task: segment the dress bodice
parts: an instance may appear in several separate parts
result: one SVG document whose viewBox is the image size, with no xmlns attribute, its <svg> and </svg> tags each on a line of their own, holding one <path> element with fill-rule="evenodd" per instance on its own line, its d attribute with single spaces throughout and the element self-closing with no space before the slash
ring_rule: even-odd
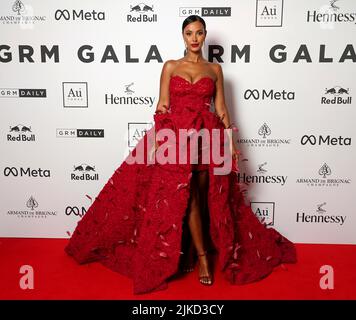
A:
<svg viewBox="0 0 356 320">
<path fill-rule="evenodd" d="M 215 92 L 215 81 L 210 77 L 206 76 L 201 78 L 196 82 L 192 83 L 180 76 L 176 75 L 171 76 L 169 85 L 170 105 L 170 112 L 175 113 L 181 113 L 189 109 L 190 111 L 209 110 L 210 108 L 211 99 Z"/>
</svg>

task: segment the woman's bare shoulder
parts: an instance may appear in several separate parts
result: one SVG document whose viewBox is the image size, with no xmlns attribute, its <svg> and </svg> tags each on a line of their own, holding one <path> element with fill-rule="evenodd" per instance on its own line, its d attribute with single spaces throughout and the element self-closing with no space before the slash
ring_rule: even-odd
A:
<svg viewBox="0 0 356 320">
<path fill-rule="evenodd" d="M 165 61 L 163 66 L 163 70 L 169 74 L 171 74 L 176 67 L 179 63 L 179 61 L 177 60 L 170 59 Z"/>
<path fill-rule="evenodd" d="M 221 70 L 221 65 L 220 63 L 210 62 L 209 61 L 209 66 L 215 71 L 219 70 L 220 68 Z"/>
<path fill-rule="evenodd" d="M 222 69 L 221 64 L 212 62 L 209 62 L 209 65 L 210 67 L 213 71 L 217 78 L 220 76 L 218 75 L 222 73 Z"/>
</svg>

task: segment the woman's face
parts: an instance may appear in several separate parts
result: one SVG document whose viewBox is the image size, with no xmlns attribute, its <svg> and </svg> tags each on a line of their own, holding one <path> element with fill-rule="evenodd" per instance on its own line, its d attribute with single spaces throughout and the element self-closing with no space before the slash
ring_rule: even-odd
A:
<svg viewBox="0 0 356 320">
<path fill-rule="evenodd" d="M 196 21 L 189 24 L 184 28 L 183 33 L 183 38 L 187 46 L 187 51 L 190 51 L 197 52 L 201 49 L 206 36 L 206 31 L 205 33 L 204 27 L 202 23 L 198 21 Z"/>
</svg>

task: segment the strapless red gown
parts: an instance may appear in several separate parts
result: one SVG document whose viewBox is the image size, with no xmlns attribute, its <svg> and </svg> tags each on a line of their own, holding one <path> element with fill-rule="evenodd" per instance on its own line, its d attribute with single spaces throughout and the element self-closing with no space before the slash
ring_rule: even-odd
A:
<svg viewBox="0 0 356 320">
<path fill-rule="evenodd" d="M 209 77 L 201 78 L 197 83 L 191 83 L 178 75 L 170 78 L 170 109 L 166 114 L 154 114 L 155 126 L 146 133 L 122 164 L 115 170 L 78 224 L 65 250 L 70 255 L 80 264 L 98 261 L 107 267 L 133 279 L 134 295 L 152 291 L 166 289 L 169 278 L 178 272 L 180 258 L 182 254 L 182 227 L 189 199 L 192 170 L 209 170 L 208 206 L 209 230 L 211 241 L 218 255 L 218 267 L 231 284 L 243 284 L 261 279 L 270 273 L 277 264 L 296 262 L 296 253 L 294 245 L 277 231 L 260 222 L 249 206 L 245 204 L 241 185 L 237 182 L 236 167 L 227 175 L 215 175 L 213 164 L 158 164 L 138 163 L 130 164 L 128 160 L 141 146 L 147 152 L 147 138 L 151 130 L 169 128 L 175 132 L 179 129 L 224 129 L 224 125 L 218 116 L 209 110 L 210 103 L 215 91 L 215 82 Z"/>
</svg>

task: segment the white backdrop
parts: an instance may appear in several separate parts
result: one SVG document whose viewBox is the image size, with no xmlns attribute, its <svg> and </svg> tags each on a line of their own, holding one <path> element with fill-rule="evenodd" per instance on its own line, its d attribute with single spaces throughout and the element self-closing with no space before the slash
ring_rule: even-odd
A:
<svg viewBox="0 0 356 320">
<path fill-rule="evenodd" d="M 139 2 L 106 0 L 75 1 L 1 0 L 0 5 L 0 124 L 1 172 L 0 237 L 32 237 L 67 238 L 108 179 L 148 128 L 153 126 L 153 115 L 158 100 L 160 71 L 165 60 L 182 58 L 184 47 L 180 26 L 187 15 L 198 14 L 205 19 L 208 31 L 204 56 L 211 61 L 221 63 L 224 72 L 226 101 L 232 118 L 238 128 L 238 145 L 243 153 L 241 181 L 249 182 L 247 198 L 256 214 L 266 219 L 292 241 L 304 243 L 356 243 L 355 222 L 356 213 L 352 200 L 355 196 L 356 173 L 353 169 L 356 152 L 353 140 L 355 136 L 355 40 L 356 6 L 353 0 L 330 1 L 326 0 L 293 0 L 185 1 L 174 2 L 164 1 Z"/>
</svg>

